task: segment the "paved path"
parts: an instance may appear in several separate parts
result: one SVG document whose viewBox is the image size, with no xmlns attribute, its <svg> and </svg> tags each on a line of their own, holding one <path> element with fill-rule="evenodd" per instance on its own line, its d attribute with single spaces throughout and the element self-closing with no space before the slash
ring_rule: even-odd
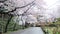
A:
<svg viewBox="0 0 60 34">
<path fill-rule="evenodd" d="M 42 27 L 32 27 L 25 29 L 25 30 L 13 32 L 9 34 L 44 34 L 41 28 Z"/>
</svg>

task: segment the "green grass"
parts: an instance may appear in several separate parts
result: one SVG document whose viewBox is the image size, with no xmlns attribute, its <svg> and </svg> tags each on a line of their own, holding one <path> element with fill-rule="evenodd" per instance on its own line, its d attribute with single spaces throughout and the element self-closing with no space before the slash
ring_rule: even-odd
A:
<svg viewBox="0 0 60 34">
<path fill-rule="evenodd" d="M 58 27 L 43 27 L 44 31 L 49 33 L 50 34 L 60 34 L 60 27 L 56 28 Z"/>
<path fill-rule="evenodd" d="M 5 34 L 9 34 L 15 31 L 9 31 L 6 33 L 2 33 Z"/>
</svg>

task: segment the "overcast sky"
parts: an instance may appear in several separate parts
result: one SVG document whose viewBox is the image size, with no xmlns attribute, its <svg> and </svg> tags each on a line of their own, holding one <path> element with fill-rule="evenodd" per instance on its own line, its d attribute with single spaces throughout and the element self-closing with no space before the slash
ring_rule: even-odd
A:
<svg viewBox="0 0 60 34">
<path fill-rule="evenodd" d="M 60 7 L 60 0 L 45 0 L 43 1 L 47 4 L 43 6 L 47 9 L 45 13 L 46 14 L 50 14 L 56 17 L 59 17 L 60 13 L 60 9 L 59 11 Z"/>
</svg>

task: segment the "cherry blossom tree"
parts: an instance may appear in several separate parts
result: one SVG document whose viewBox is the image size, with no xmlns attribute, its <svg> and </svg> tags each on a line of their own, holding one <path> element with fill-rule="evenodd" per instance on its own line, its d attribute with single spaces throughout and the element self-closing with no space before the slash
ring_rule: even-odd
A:
<svg viewBox="0 0 60 34">
<path fill-rule="evenodd" d="M 45 2 L 44 4 L 43 0 L 1 0 L 0 3 L 0 14 L 2 14 L 10 16 L 5 27 L 5 32 L 7 32 L 7 28 L 9 24 L 10 20 L 11 22 L 12 17 L 19 16 L 17 17 L 18 19 L 18 23 L 20 20 L 19 19 L 21 15 L 21 19 L 23 23 L 24 21 L 23 17 L 26 16 L 27 17 L 27 21 L 30 20 L 28 21 L 33 20 L 32 22 L 36 21 L 36 18 L 32 17 L 30 18 L 29 14 L 30 15 L 35 16 L 35 17 L 39 14 L 41 14 L 39 13 L 43 10 L 45 10 L 44 6 Z M 29 16 L 29 17 L 28 18 L 28 16 Z M 31 19 L 28 19 L 29 18 Z M 35 19 L 32 19 L 33 18 Z M 16 22 L 16 19 L 15 20 Z M 14 25 L 14 27 L 15 27 L 15 26 Z"/>
</svg>

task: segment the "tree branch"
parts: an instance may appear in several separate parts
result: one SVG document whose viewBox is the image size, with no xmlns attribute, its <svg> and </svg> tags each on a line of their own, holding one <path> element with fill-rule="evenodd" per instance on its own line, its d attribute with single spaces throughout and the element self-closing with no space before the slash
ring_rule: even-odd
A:
<svg viewBox="0 0 60 34">
<path fill-rule="evenodd" d="M 33 4 L 35 0 L 30 3 L 24 6 L 20 7 L 15 7 L 15 9 L 11 11 L 8 12 L 8 13 L 16 11 L 16 9 L 23 8 L 24 8 L 32 4 L 32 2 Z M 7 6 L 6 3 L 5 5 Z"/>
<path fill-rule="evenodd" d="M 23 8 L 27 7 L 28 6 L 33 4 L 35 0 L 30 3 L 24 6 L 20 7 L 15 7 L 15 9 L 14 10 L 6 12 L 1 11 L 0 14 L 10 14 L 8 13 L 16 11 L 16 9 Z M 29 8 L 23 13 L 25 13 L 31 8 Z M 9 5 L 5 4 L 3 4 L 7 6 Z"/>
<path fill-rule="evenodd" d="M 8 0 L 0 0 L 0 3 L 2 3 Z"/>
</svg>

